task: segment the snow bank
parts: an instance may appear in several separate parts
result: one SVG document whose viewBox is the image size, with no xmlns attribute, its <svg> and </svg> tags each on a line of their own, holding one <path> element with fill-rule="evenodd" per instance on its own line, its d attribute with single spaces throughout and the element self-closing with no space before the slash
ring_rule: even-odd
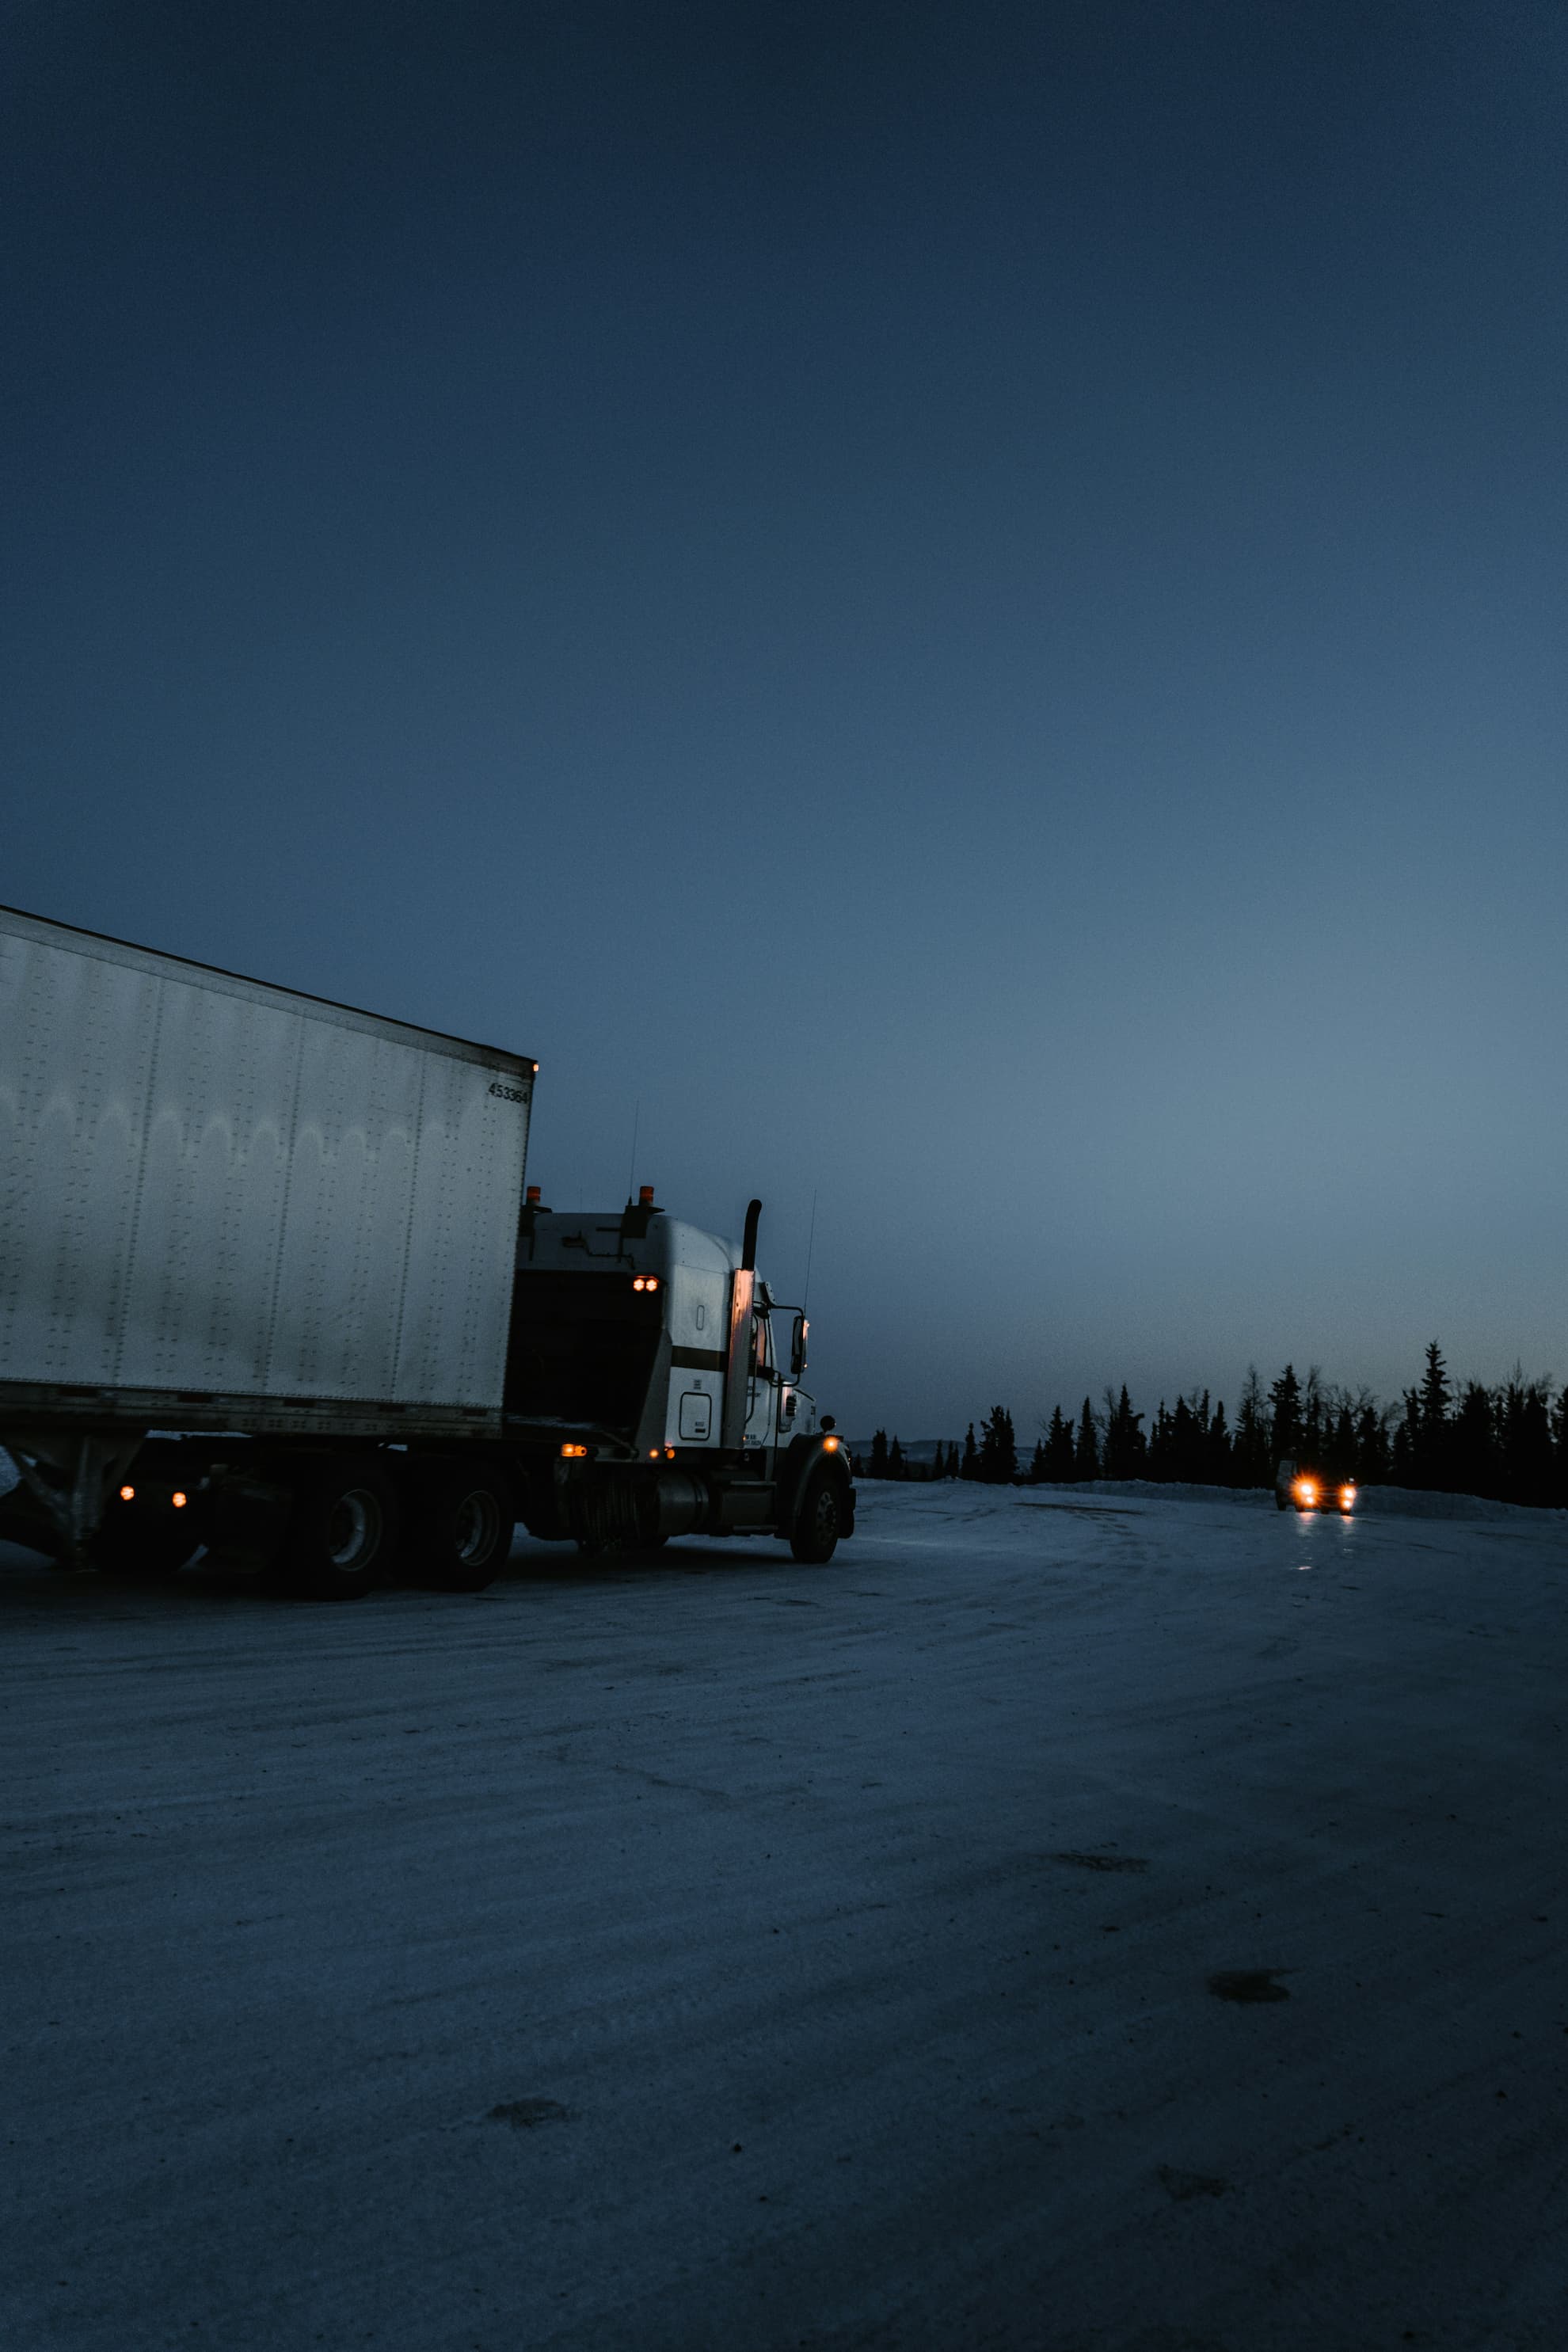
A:
<svg viewBox="0 0 1568 2352">
<path fill-rule="evenodd" d="M 1366 1485 L 1357 1488 L 1357 1513 L 1458 1521 L 1516 1520 L 1546 1529 L 1557 1524 L 1568 1528 L 1568 1510 L 1521 1506 L 1474 1496 L 1399 1488 L 1392 1486 Z M 1142 1480 L 1098 1480 L 1053 1486 L 1045 1491 L 1065 1494 L 1099 1493 L 1130 1497 L 1227 1502 L 1246 1508 L 1274 1508 L 1274 1490 Z"/>
</svg>

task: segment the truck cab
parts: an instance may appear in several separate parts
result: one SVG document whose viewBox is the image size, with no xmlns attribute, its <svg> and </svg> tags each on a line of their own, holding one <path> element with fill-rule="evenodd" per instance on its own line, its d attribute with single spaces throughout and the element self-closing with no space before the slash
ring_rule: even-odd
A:
<svg viewBox="0 0 1568 2352">
<path fill-rule="evenodd" d="M 654 1204 L 651 1187 L 621 1213 L 553 1213 L 531 1187 L 520 1228 L 503 1406 L 508 1439 L 535 1453 L 524 1516 L 535 1534 L 571 1534 L 588 1550 L 611 1541 L 655 1543 L 674 1533 L 778 1533 L 797 1543 L 799 1512 L 826 1482 L 834 1508 L 822 1511 L 815 1546 L 851 1532 L 854 1496 L 840 1444 L 803 1386 L 808 1329 L 804 1313 L 775 1299 L 754 1266 L 759 1203 L 752 1203 L 740 1245 L 667 1214 Z M 546 1481 L 538 1443 L 546 1429 L 556 1438 Z"/>
</svg>

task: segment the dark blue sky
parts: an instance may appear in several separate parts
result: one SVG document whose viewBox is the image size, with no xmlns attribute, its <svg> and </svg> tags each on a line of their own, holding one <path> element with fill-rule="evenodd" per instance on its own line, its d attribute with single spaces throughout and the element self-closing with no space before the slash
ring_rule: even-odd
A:
<svg viewBox="0 0 1568 2352">
<path fill-rule="evenodd" d="M 621 1200 L 639 1098 L 638 1176 L 698 1221 L 732 1229 L 750 1191 L 765 1196 L 764 1264 L 795 1293 L 816 1190 L 815 1385 L 847 1423 L 950 1433 L 1001 1397 L 1020 1420 L 1126 1377 L 1139 1403 L 1293 1359 L 1391 1390 L 1436 1332 L 1458 1370 L 1568 1370 L 1563 1046 L 1568 826 L 1568 22 L 1556 4 L 947 6 L 317 5 L 25 8 L 8 18 L 4 900 L 537 1054 L 542 1064 L 532 1169 L 558 1205 Z"/>
</svg>

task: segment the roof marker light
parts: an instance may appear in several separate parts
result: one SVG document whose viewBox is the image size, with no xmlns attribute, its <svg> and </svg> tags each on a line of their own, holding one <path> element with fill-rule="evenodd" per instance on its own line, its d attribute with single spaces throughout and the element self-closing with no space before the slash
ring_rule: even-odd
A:
<svg viewBox="0 0 1568 2352">
<path fill-rule="evenodd" d="M 171 1497 L 173 1507 L 179 1509 L 186 1507 L 188 1500 L 188 1496 L 183 1491 L 175 1489 Z"/>
<path fill-rule="evenodd" d="M 120 1500 L 129 1502 L 134 1499 L 135 1492 L 134 1486 L 131 1485 L 123 1485 L 120 1490 Z"/>
</svg>

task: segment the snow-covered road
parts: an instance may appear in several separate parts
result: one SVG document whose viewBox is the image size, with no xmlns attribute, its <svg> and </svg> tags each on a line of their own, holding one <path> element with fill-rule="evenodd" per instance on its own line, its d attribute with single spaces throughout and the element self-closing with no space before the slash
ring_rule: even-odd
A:
<svg viewBox="0 0 1568 2352">
<path fill-rule="evenodd" d="M 524 1543 L 503 1582 L 472 1601 L 393 1591 L 344 1610 L 292 1607 L 192 1578 L 165 1596 L 48 1578 L 26 1553 L 0 1549 L 5 1667 L 5 2338 L 18 2352 L 217 2346 L 226 2352 L 494 2352 L 904 2347 L 904 2352 L 1370 2352 L 1384 2346 L 1553 2352 L 1568 2339 L 1567 1526 L 1562 1519 L 1298 1521 L 1246 1501 L 863 1486 L 860 1533 L 826 1570 L 797 1567 L 773 1543 L 674 1546 L 657 1560 L 592 1571 Z"/>
</svg>

